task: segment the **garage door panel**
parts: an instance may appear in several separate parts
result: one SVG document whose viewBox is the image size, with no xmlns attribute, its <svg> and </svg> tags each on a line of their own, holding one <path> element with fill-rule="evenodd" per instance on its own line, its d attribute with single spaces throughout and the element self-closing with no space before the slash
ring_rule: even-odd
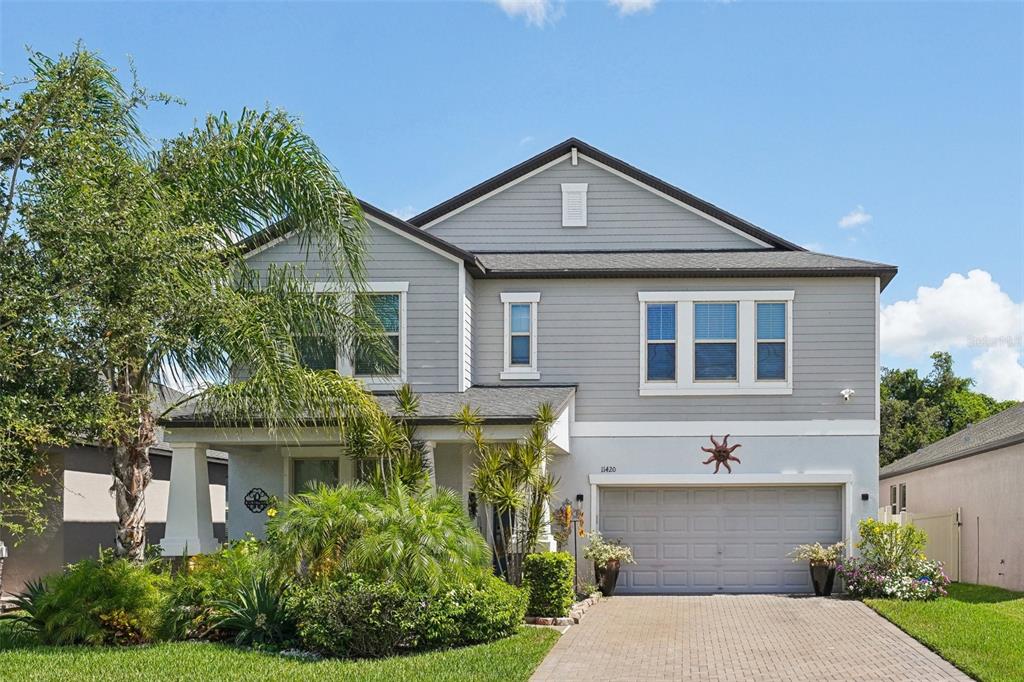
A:
<svg viewBox="0 0 1024 682">
<path fill-rule="evenodd" d="M 808 592 L 811 588 L 807 567 L 793 563 L 787 555 L 795 545 L 810 542 L 832 543 L 841 539 L 841 496 L 839 487 L 764 487 L 730 488 L 667 487 L 663 488 L 602 488 L 599 494 L 600 528 L 608 537 L 619 539 L 633 548 L 638 564 L 624 566 L 619 588 L 623 592 Z"/>
</svg>

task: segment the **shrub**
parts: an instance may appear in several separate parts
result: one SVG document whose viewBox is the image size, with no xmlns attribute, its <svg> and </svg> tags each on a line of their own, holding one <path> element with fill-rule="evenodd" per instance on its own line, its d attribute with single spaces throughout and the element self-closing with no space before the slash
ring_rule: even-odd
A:
<svg viewBox="0 0 1024 682">
<path fill-rule="evenodd" d="M 343 585 L 315 585 L 307 590 L 297 606 L 301 613 L 298 625 L 299 636 L 308 648 L 323 654 L 359 658 L 379 658 L 398 654 L 415 648 L 418 642 L 419 623 L 424 605 L 422 600 L 395 583 L 369 583 L 356 578 Z"/>
<path fill-rule="evenodd" d="M 48 577 L 41 592 L 34 595 L 32 620 L 41 640 L 53 644 L 136 644 L 152 640 L 156 633 L 163 603 L 162 589 L 167 585 L 167 576 L 157 572 L 149 565 L 138 566 L 122 559 L 108 561 L 86 560 L 69 566 L 65 572 Z"/>
<path fill-rule="evenodd" d="M 527 604 L 527 593 L 493 576 L 479 585 L 459 585 L 444 589 L 433 595 L 406 589 L 394 583 L 372 583 L 351 575 L 343 581 L 328 585 L 312 582 L 289 588 L 288 604 L 298 623 L 298 633 L 305 648 L 327 655 L 361 658 L 375 658 L 411 652 L 489 642 L 514 634 L 522 624 Z"/>
<path fill-rule="evenodd" d="M 401 483 L 391 483 L 386 494 L 365 485 L 320 486 L 312 491 L 295 496 L 268 522 L 268 544 L 283 573 L 329 582 L 336 581 L 347 573 L 354 573 L 372 581 L 393 581 L 411 590 L 435 593 L 444 585 L 479 583 L 486 569 L 489 553 L 486 543 L 462 509 L 461 498 L 450 491 L 412 495 Z"/>
<path fill-rule="evenodd" d="M 921 530 L 910 525 L 902 526 L 894 522 L 882 523 L 872 519 L 860 521 L 859 528 L 862 540 L 857 546 L 861 552 L 861 558 L 840 560 L 836 565 L 837 573 L 844 581 L 848 595 L 857 598 L 879 597 L 906 600 L 925 600 L 945 595 L 949 580 L 944 573 L 940 563 L 928 560 L 922 552 L 926 542 L 926 534 Z"/>
<path fill-rule="evenodd" d="M 171 580 L 161 626 L 161 636 L 172 639 L 219 638 L 221 634 L 214 627 L 217 616 L 213 602 L 235 594 L 256 576 L 267 575 L 269 568 L 267 553 L 260 542 L 251 538 L 226 544 L 216 552 L 191 557 L 182 569 Z"/>
<path fill-rule="evenodd" d="M 865 519 L 860 522 L 859 527 L 861 541 L 857 546 L 862 556 L 867 562 L 884 570 L 897 570 L 923 553 L 928 538 L 924 531 L 910 524 L 902 525 L 896 522 L 883 523 L 873 519 Z"/>
<path fill-rule="evenodd" d="M 290 640 L 294 632 L 294 626 L 285 607 L 285 602 L 280 587 L 267 576 L 253 576 L 247 583 L 238 588 L 231 597 L 214 602 L 214 627 L 232 634 L 237 645 L 270 646 L 284 644 Z"/>
<path fill-rule="evenodd" d="M 528 592 L 511 585 L 500 579 L 492 576 L 480 586 L 461 586 L 443 592 L 428 600 L 421 624 L 420 648 L 432 649 L 491 642 L 514 634 L 521 627 L 527 610 Z"/>
<path fill-rule="evenodd" d="M 524 585 L 529 591 L 527 614 L 533 616 L 560 617 L 567 616 L 575 598 L 574 585 L 575 562 L 572 556 L 562 551 L 528 555 L 524 561 Z"/>
</svg>

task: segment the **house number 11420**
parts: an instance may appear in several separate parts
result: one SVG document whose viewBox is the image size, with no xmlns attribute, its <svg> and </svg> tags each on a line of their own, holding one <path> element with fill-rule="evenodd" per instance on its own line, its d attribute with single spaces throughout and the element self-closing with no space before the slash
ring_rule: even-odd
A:
<svg viewBox="0 0 1024 682">
<path fill-rule="evenodd" d="M 616 468 L 615 466 L 602 466 L 600 470 L 602 474 L 603 473 L 615 473 L 617 469 Z"/>
</svg>

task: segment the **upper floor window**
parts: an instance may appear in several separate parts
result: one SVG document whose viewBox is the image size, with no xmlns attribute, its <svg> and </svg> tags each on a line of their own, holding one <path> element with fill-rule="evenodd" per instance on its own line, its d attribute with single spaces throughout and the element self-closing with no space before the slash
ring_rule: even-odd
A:
<svg viewBox="0 0 1024 682">
<path fill-rule="evenodd" d="M 737 303 L 694 303 L 694 381 L 721 380 L 737 380 Z"/>
<path fill-rule="evenodd" d="M 757 343 L 756 372 L 758 380 L 786 380 L 786 302 L 758 302 L 757 307 L 757 320 L 756 329 Z"/>
<path fill-rule="evenodd" d="M 372 323 L 382 335 L 386 347 L 373 349 L 357 348 L 354 354 L 353 363 L 354 375 L 358 377 L 397 377 L 401 376 L 402 358 L 402 336 L 401 293 L 381 293 L 375 292 L 359 295 L 360 303 L 357 307 L 370 317 Z"/>
<path fill-rule="evenodd" d="M 646 376 L 648 381 L 673 381 L 676 377 L 676 305 L 672 303 L 647 303 L 646 308 L 646 337 L 647 341 L 646 358 Z"/>
<path fill-rule="evenodd" d="M 352 306 L 354 313 L 361 316 L 375 326 L 384 342 L 372 348 L 343 348 L 336 340 L 319 337 L 305 337 L 297 341 L 301 364 L 312 369 L 336 369 L 340 374 L 360 377 L 369 388 L 395 388 L 407 380 L 407 282 L 370 282 L 357 294 Z M 321 282 L 316 284 L 317 296 L 347 297 L 353 295 L 335 282 Z"/>
<path fill-rule="evenodd" d="M 639 292 L 641 307 L 641 373 L 639 389 L 641 395 L 792 394 L 791 348 L 793 291 L 726 291 L 704 292 L 679 291 L 675 292 Z"/>
<path fill-rule="evenodd" d="M 501 379 L 540 379 L 537 362 L 537 310 L 540 298 L 540 293 L 502 293 L 501 297 L 504 313 L 504 369 L 500 376 Z"/>
</svg>

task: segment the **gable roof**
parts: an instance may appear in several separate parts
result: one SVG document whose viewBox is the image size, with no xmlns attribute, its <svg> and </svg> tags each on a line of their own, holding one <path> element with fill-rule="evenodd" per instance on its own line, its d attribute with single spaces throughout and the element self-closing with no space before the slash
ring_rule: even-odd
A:
<svg viewBox="0 0 1024 682">
<path fill-rule="evenodd" d="M 515 278 L 534 277 L 620 277 L 633 276 L 656 277 L 795 277 L 874 276 L 880 278 L 880 288 L 884 289 L 897 272 L 896 266 L 805 251 L 755 250 L 744 249 L 731 251 L 607 251 L 535 252 L 477 252 L 477 256 L 484 267 L 483 277 Z"/>
<path fill-rule="evenodd" d="M 571 152 L 575 148 L 577 152 L 682 203 L 774 248 L 789 251 L 803 251 L 801 247 L 767 231 L 719 207 L 639 169 L 576 138 L 570 138 L 545 151 L 411 218 L 408 222 L 416 226 L 423 227 L 464 206 Z"/>
<path fill-rule="evenodd" d="M 461 260 L 469 266 L 480 269 L 475 255 L 425 231 L 363 200 L 358 200 L 365 214 L 379 222 L 384 224 L 412 240 L 422 242 Z M 277 240 L 284 238 L 294 230 L 286 218 L 240 241 L 238 246 L 247 254 L 267 247 Z"/>
<path fill-rule="evenodd" d="M 929 445 L 882 468 L 879 473 L 879 478 L 883 479 L 931 467 L 940 464 L 980 454 L 1019 443 L 1024 443 L 1024 402 L 1012 407 L 1008 408 L 987 419 L 970 425 L 961 431 Z"/>
</svg>

